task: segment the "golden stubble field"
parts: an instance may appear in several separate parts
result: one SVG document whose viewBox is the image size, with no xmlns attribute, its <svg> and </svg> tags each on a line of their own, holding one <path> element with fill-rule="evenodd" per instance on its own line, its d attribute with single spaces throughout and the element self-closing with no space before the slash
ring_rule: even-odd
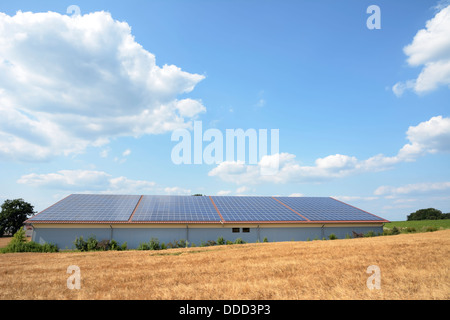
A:
<svg viewBox="0 0 450 320">
<path fill-rule="evenodd" d="M 271 299 L 450 299 L 450 229 L 430 233 L 404 234 L 393 236 L 344 240 L 299 242 L 266 243 L 152 251 L 96 252 L 26 253 L 0 254 L 0 299 L 204 299 L 208 300 L 247 299 L 264 300 Z M 74 264 L 80 268 L 81 289 L 67 289 L 67 267 Z M 381 289 L 368 290 L 366 283 L 370 275 L 366 270 L 372 265 L 378 266 L 381 272 Z"/>
</svg>

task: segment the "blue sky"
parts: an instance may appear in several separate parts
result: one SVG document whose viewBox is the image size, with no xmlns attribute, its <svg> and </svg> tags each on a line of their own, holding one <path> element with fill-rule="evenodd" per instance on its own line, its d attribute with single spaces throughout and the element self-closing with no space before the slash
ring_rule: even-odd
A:
<svg viewBox="0 0 450 320">
<path fill-rule="evenodd" d="M 447 1 L 193 1 L 11 1 L 0 6 L 0 200 L 22 197 L 40 211 L 71 193 L 181 194 L 234 195 L 276 195 L 331 196 L 391 220 L 402 220 L 417 209 L 433 207 L 450 213 L 450 7 Z M 171 132 L 182 127 L 191 130 L 193 121 L 202 121 L 203 130 L 214 128 L 225 134 L 227 129 L 279 129 L 279 173 L 265 177 L 258 174 L 263 162 L 256 165 L 234 161 L 211 164 L 174 164 L 170 153 L 177 143 L 171 140 Z M 371 15 L 365 11 L 373 3 L 380 8 L 381 29 L 367 29 L 366 21 Z M 71 5 L 79 6 L 81 15 L 74 16 L 66 10 Z"/>
</svg>

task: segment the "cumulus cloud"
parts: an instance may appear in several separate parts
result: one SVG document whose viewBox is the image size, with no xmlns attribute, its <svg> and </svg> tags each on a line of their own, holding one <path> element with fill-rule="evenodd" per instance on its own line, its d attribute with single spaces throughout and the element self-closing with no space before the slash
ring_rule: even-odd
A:
<svg viewBox="0 0 450 320">
<path fill-rule="evenodd" d="M 428 182 L 422 183 L 410 184 L 398 187 L 388 186 L 381 186 L 374 191 L 375 195 L 393 196 L 411 194 L 415 194 L 426 193 L 431 192 L 442 191 L 450 189 L 450 182 Z"/>
<path fill-rule="evenodd" d="M 249 191 L 250 191 L 250 187 L 249 189 L 247 186 L 243 186 L 236 189 L 236 191 L 237 194 L 243 194 Z"/>
<path fill-rule="evenodd" d="M 21 184 L 29 185 L 35 187 L 42 187 L 59 190 L 86 191 L 93 191 L 123 193 L 129 193 L 142 192 L 142 190 L 152 190 L 156 186 L 155 182 L 139 180 L 132 180 L 122 176 L 114 178 L 109 174 L 103 171 L 85 170 L 61 170 L 55 173 L 41 174 L 34 173 L 22 176 L 17 182 Z"/>
<path fill-rule="evenodd" d="M 165 193 L 171 195 L 187 195 L 191 194 L 191 191 L 192 190 L 179 187 L 168 187 L 164 188 Z"/>
<path fill-rule="evenodd" d="M 407 61 L 410 66 L 414 67 L 423 66 L 422 70 L 417 79 L 408 80 L 403 82 L 399 82 L 392 87 L 393 91 L 397 96 L 401 96 L 405 90 L 412 90 L 418 94 L 422 94 L 436 89 L 441 86 L 446 86 L 450 87 L 450 4 L 445 7 L 440 6 L 440 11 L 431 19 L 426 24 L 426 28 L 418 31 L 411 44 L 404 47 L 404 52 L 408 57 Z"/>
<path fill-rule="evenodd" d="M 72 189 L 77 190 L 85 188 L 88 186 L 95 189 L 101 190 L 110 184 L 111 176 L 103 171 L 83 170 L 62 170 L 55 173 L 43 174 L 37 174 L 35 173 L 24 175 L 16 182 L 29 185 L 36 187 L 44 187 L 62 189 Z"/>
<path fill-rule="evenodd" d="M 0 157 L 24 160 L 47 160 L 54 156 L 83 152 L 87 146 L 103 146 L 113 138 L 123 136 L 138 137 L 145 134 L 157 134 L 172 131 L 177 128 L 191 127 L 190 120 L 206 110 L 201 101 L 189 98 L 179 99 L 179 95 L 191 92 L 205 76 L 186 72 L 174 65 L 158 66 L 154 55 L 146 50 L 135 40 L 127 23 L 114 20 L 108 12 L 97 12 L 84 15 L 68 16 L 53 12 L 40 13 L 18 12 L 13 17 L 0 12 Z"/>
<path fill-rule="evenodd" d="M 131 150 L 130 149 L 126 149 L 122 154 L 122 156 L 126 157 L 130 155 L 131 154 Z"/>
<path fill-rule="evenodd" d="M 429 153 L 450 152 L 450 118 L 444 118 L 440 115 L 414 126 L 409 127 L 406 134 L 409 142 L 403 146 L 395 156 L 376 155 L 364 160 L 360 160 L 353 156 L 337 154 L 316 159 L 314 165 L 302 165 L 293 154 L 285 153 L 264 156 L 257 165 L 248 165 L 241 161 L 224 161 L 209 171 L 208 175 L 216 177 L 227 182 L 233 182 L 240 185 L 265 183 L 320 182 L 367 172 L 376 172 L 391 169 L 397 164 L 403 162 L 414 161 L 419 157 Z M 278 170 L 269 176 L 261 174 L 267 163 L 273 163 L 274 157 L 279 162 Z"/>
<path fill-rule="evenodd" d="M 290 197 L 304 197 L 304 194 L 300 193 L 293 193 L 288 196 Z"/>
<path fill-rule="evenodd" d="M 130 179 L 123 176 L 115 177 L 103 171 L 87 170 L 61 170 L 54 173 L 39 174 L 35 173 L 24 175 L 17 180 L 17 183 L 34 187 L 70 192 L 85 193 L 120 194 L 190 194 L 191 190 L 182 188 L 177 186 L 173 187 L 167 187 L 161 186 L 152 181 Z"/>
<path fill-rule="evenodd" d="M 230 190 L 221 190 L 217 192 L 217 196 L 225 196 L 230 195 L 232 191 Z"/>
<path fill-rule="evenodd" d="M 410 157 L 414 158 L 422 154 L 427 153 L 450 152 L 450 118 L 445 118 L 441 116 L 436 116 L 427 121 L 423 122 L 416 126 L 410 126 L 407 132 L 407 137 L 410 143 L 404 146 L 399 152 L 399 156 L 406 158 Z"/>
</svg>

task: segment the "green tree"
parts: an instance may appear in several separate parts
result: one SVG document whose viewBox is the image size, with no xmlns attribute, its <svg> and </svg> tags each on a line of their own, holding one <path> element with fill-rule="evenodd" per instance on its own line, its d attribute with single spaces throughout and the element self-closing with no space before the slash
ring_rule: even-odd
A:
<svg viewBox="0 0 450 320">
<path fill-rule="evenodd" d="M 5 234 L 9 234 L 13 235 L 22 227 L 24 223 L 27 219 L 35 214 L 34 208 L 31 204 L 26 202 L 22 199 L 15 199 L 13 200 L 7 200 L 1 205 L 0 218 L 0 236 L 3 236 Z"/>
<path fill-rule="evenodd" d="M 442 219 L 446 216 L 444 215 L 443 215 L 441 211 L 434 208 L 429 208 L 425 209 L 421 209 L 407 216 L 407 220 L 409 221 L 416 220 L 424 220 L 428 219 L 433 220 Z"/>
</svg>

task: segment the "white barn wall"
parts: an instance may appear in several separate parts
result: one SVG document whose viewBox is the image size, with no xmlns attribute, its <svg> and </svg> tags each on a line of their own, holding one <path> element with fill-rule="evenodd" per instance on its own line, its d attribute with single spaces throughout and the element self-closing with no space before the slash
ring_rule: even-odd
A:
<svg viewBox="0 0 450 320">
<path fill-rule="evenodd" d="M 168 224 L 152 225 L 127 224 L 117 225 L 100 224 L 72 225 L 54 224 L 34 225 L 33 240 L 40 243 L 54 243 L 61 249 L 74 249 L 73 241 L 81 235 L 85 240 L 94 234 L 98 241 L 115 239 L 119 244 L 127 242 L 128 248 L 133 249 L 138 247 L 141 242 L 147 242 L 152 238 L 157 238 L 161 244 L 183 239 L 198 245 L 209 240 L 217 241 L 217 237 L 222 237 L 226 240 L 235 241 L 238 237 L 247 242 L 262 242 L 265 237 L 271 242 L 276 241 L 301 241 L 326 238 L 333 233 L 340 239 L 345 238 L 347 234 L 352 236 L 352 231 L 364 234 L 372 230 L 375 234 L 383 233 L 383 226 L 379 223 L 375 224 L 355 224 L 351 225 L 325 224 L 298 225 L 280 224 L 248 225 L 242 224 L 210 225 L 206 224 L 202 225 L 172 225 Z M 240 233 L 233 233 L 231 228 L 240 228 Z M 241 228 L 250 228 L 250 233 L 243 233 Z"/>
</svg>

